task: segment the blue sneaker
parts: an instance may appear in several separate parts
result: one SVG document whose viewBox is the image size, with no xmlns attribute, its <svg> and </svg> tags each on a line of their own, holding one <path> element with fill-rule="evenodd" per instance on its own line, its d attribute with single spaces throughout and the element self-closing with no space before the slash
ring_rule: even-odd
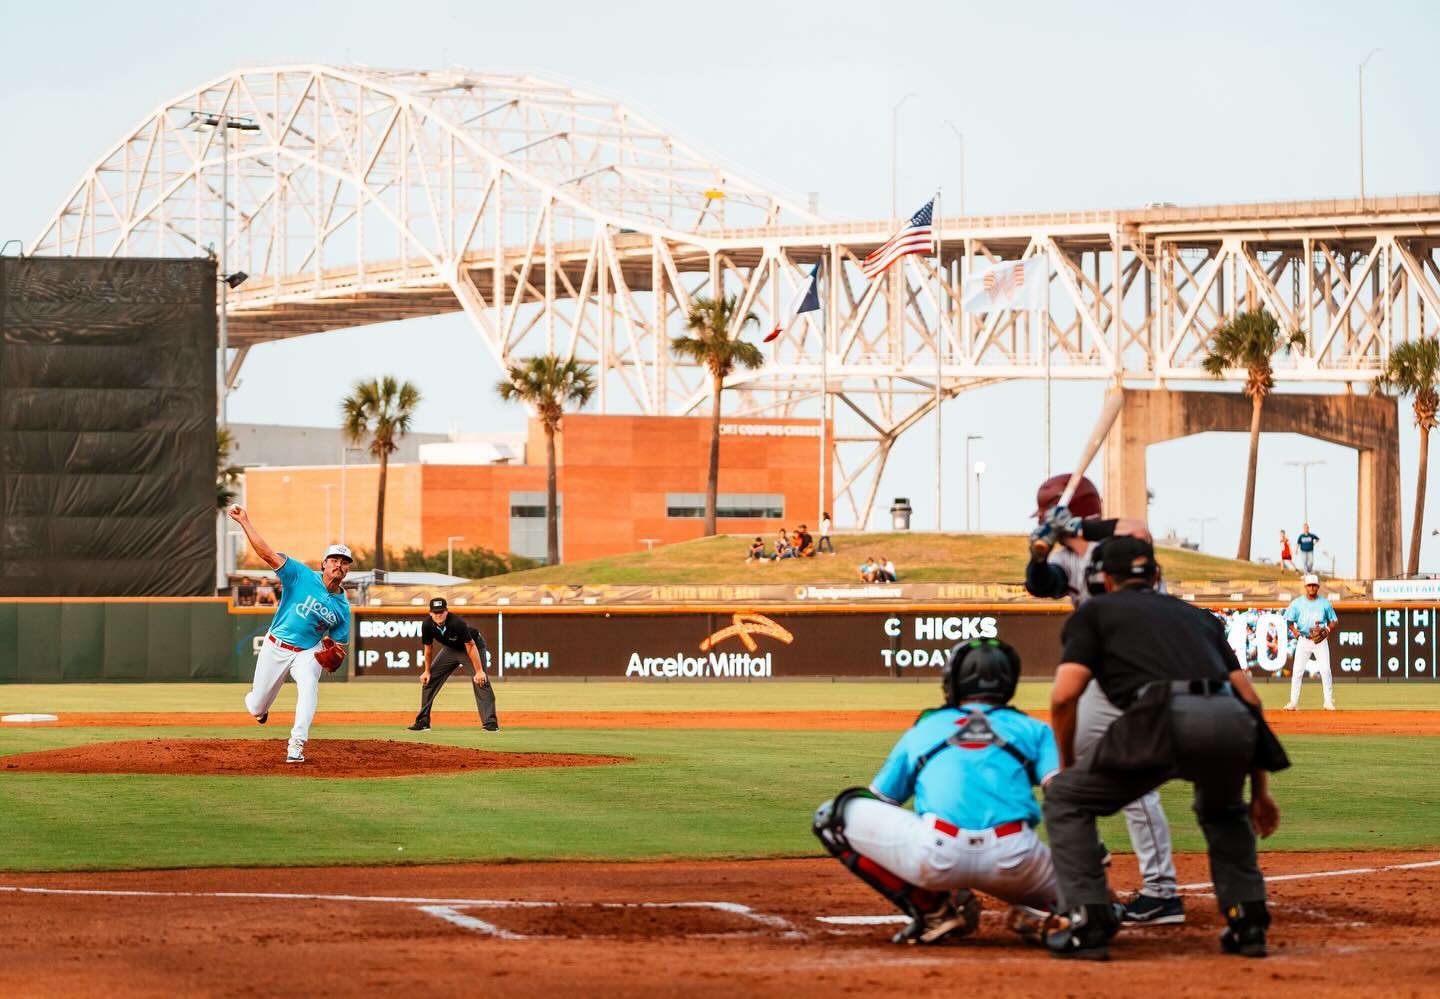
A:
<svg viewBox="0 0 1440 999">
<path fill-rule="evenodd" d="M 1162 898 L 1140 892 L 1122 907 L 1122 922 L 1126 925 L 1178 925 L 1185 923 L 1184 904 L 1180 897 Z"/>
</svg>

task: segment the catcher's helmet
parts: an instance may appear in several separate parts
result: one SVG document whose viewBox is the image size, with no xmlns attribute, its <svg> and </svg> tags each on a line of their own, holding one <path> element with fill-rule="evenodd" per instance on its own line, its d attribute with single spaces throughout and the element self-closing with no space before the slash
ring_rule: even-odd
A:
<svg viewBox="0 0 1440 999">
<path fill-rule="evenodd" d="M 1100 494 L 1092 482 L 1087 478 L 1082 476 L 1068 506 L 1070 513 L 1081 518 L 1098 517 L 1102 512 L 1102 503 Z M 1038 518 L 1042 517 L 1055 507 L 1071 477 L 1070 472 L 1050 477 L 1042 483 L 1037 491 L 1037 508 L 1033 515 Z"/>
<path fill-rule="evenodd" d="M 979 698 L 992 699 L 999 703 L 1008 703 L 1014 694 L 1019 680 L 1021 663 L 1019 655 L 1011 645 L 997 639 L 976 639 L 956 644 L 950 651 L 944 669 L 942 684 L 946 705 L 953 707 L 967 700 Z"/>
</svg>

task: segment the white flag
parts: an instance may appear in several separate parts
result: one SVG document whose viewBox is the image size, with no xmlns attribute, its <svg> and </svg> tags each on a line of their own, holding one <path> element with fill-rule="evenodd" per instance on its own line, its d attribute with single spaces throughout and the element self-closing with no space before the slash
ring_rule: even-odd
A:
<svg viewBox="0 0 1440 999">
<path fill-rule="evenodd" d="M 1038 308 L 1041 303 L 1041 293 L 1048 278 L 1043 257 L 1036 256 L 1021 260 L 1000 262 L 966 277 L 963 286 L 963 309 L 972 313 L 984 313 L 1004 309 L 1028 310 Z"/>
</svg>

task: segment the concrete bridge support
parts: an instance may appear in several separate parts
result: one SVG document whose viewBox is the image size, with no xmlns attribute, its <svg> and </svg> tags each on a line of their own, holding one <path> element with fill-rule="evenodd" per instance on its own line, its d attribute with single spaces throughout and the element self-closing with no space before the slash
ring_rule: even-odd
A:
<svg viewBox="0 0 1440 999">
<path fill-rule="evenodd" d="M 1262 433 L 1297 433 L 1358 450 L 1357 519 L 1357 577 L 1387 578 L 1401 571 L 1401 521 L 1398 443 L 1399 409 L 1395 398 L 1375 395 L 1270 395 L 1262 412 Z M 1205 432 L 1249 432 L 1251 401 L 1241 393 L 1125 389 L 1121 411 L 1106 439 L 1104 485 L 1107 515 L 1143 515 L 1147 508 L 1146 449 L 1149 445 Z M 1244 473 L 1242 462 L 1234 468 L 1234 488 L 1216 496 L 1216 502 L 1240 504 Z"/>
</svg>

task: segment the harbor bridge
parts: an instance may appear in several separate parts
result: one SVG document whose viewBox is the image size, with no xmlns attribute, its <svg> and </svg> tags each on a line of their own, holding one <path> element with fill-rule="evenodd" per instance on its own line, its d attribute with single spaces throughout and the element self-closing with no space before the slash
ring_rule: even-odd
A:
<svg viewBox="0 0 1440 999">
<path fill-rule="evenodd" d="M 673 415 L 703 412 L 710 393 L 708 373 L 672 357 L 668 348 L 697 297 L 733 295 L 760 323 L 734 333 L 757 338 L 786 320 L 814 265 L 822 260 L 821 308 L 786 326 L 760 370 L 735 372 L 727 381 L 726 412 L 748 417 L 833 417 L 835 505 L 866 524 L 893 444 L 946 399 L 976 387 L 1014 379 L 1090 380 L 1133 389 L 1210 379 L 1200 367 L 1215 326 L 1242 310 L 1262 306 L 1306 337 L 1306 347 L 1276 360 L 1277 383 L 1361 385 L 1378 373 L 1394 343 L 1440 332 L 1440 199 L 1438 195 L 936 218 L 937 254 L 906 257 L 873 283 L 863 278 L 859 262 L 893 233 L 902 220 L 831 220 L 718 164 L 615 100 L 539 77 L 458 71 L 298 65 L 239 69 L 162 103 L 98 158 L 28 249 L 35 254 L 99 256 L 217 256 L 224 273 L 248 278 L 228 292 L 224 382 L 232 386 L 249 350 L 268 341 L 444 313 L 464 313 L 498 368 L 519 357 L 550 352 L 596 365 L 599 411 Z M 963 278 L 993 261 L 1044 258 L 1040 307 L 970 315 L 960 307 Z M 403 324 L 395 329 L 395 350 L 405 350 Z"/>
</svg>

